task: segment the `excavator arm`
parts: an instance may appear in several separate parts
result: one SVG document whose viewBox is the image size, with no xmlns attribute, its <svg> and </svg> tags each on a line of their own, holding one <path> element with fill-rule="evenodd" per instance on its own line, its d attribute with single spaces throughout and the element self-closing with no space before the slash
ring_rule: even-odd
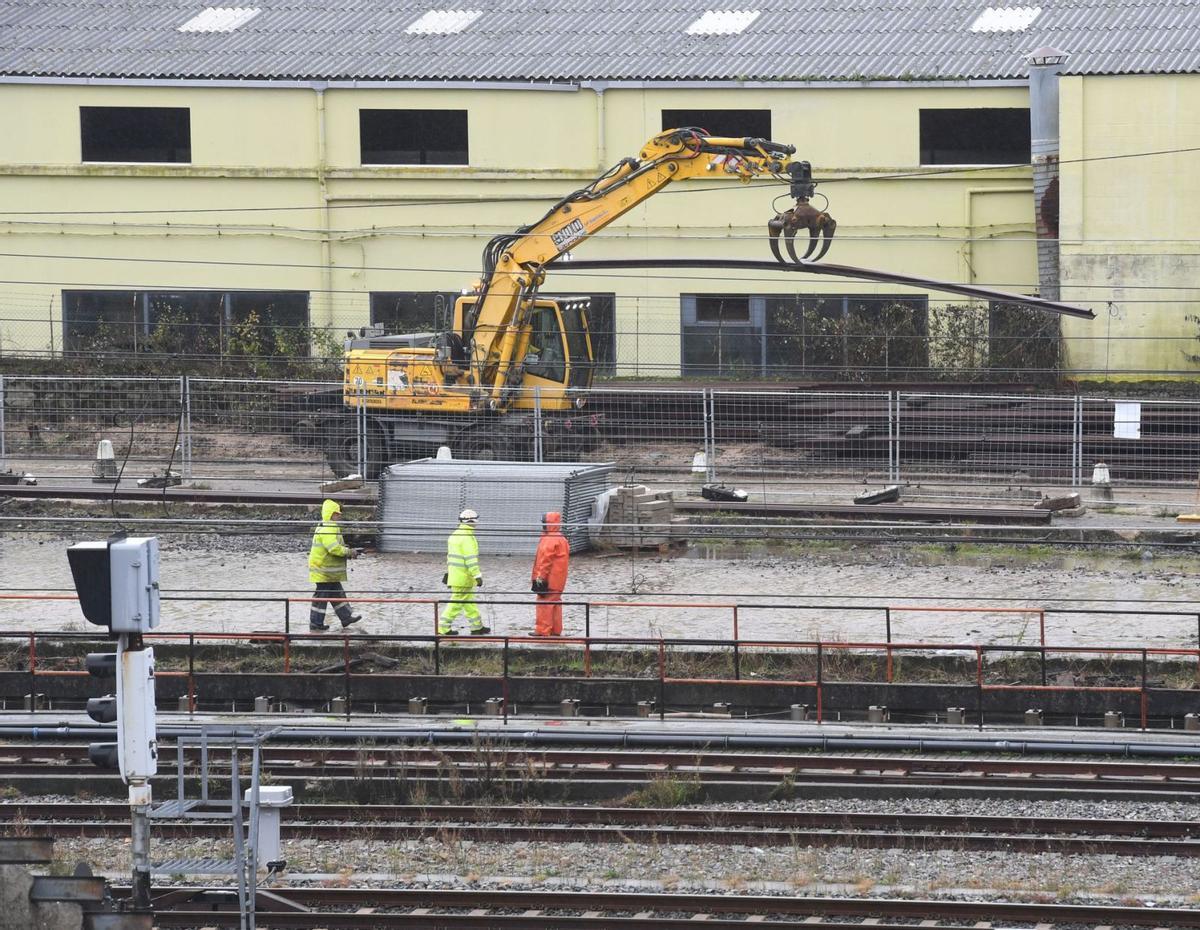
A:
<svg viewBox="0 0 1200 930">
<path fill-rule="evenodd" d="M 822 245 L 813 260 L 824 256 L 837 225 L 832 218 L 808 204 L 815 187 L 808 162 L 791 160 L 795 147 L 762 139 L 711 137 L 696 129 L 674 129 L 649 139 L 637 158 L 625 158 L 587 186 L 561 199 L 537 222 L 491 240 L 485 249 L 483 276 L 476 289 L 476 299 L 465 302 L 456 327 L 470 348 L 470 362 L 481 397 L 492 410 L 503 406 L 507 393 L 520 386 L 529 336 L 526 321 L 547 265 L 566 251 L 608 225 L 674 181 L 700 177 L 733 176 L 745 182 L 768 175 L 788 184 L 797 205 L 770 221 L 771 248 L 781 262 L 777 239 L 783 234 L 791 257 L 798 262 L 791 239 L 801 227 L 809 229 L 810 243 L 804 259 L 814 254 L 820 236 Z"/>
</svg>

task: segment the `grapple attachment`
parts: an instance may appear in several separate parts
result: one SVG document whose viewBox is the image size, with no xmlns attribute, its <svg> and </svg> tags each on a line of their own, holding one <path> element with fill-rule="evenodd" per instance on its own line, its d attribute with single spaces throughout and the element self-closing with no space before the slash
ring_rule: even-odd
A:
<svg viewBox="0 0 1200 930">
<path fill-rule="evenodd" d="M 810 162 L 804 161 L 791 163 L 788 168 L 792 178 L 790 192 L 796 200 L 795 206 L 776 215 L 768 224 L 769 241 L 774 257 L 781 263 L 799 264 L 805 261 L 818 261 L 828 252 L 838 224 L 829 213 L 818 210 L 809 203 L 815 191 L 816 183 L 812 180 Z M 797 255 L 794 239 L 798 231 L 803 228 L 808 230 L 809 239 L 804 255 Z M 782 234 L 789 259 L 784 258 L 779 247 L 779 239 Z"/>
</svg>

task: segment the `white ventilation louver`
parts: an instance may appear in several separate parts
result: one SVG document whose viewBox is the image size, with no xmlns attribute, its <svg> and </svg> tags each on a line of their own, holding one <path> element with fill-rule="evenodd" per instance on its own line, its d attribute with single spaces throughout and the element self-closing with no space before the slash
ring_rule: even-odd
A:
<svg viewBox="0 0 1200 930">
<path fill-rule="evenodd" d="M 1042 11 L 1040 7 L 989 7 L 977 16 L 970 28 L 971 33 L 1005 33 L 1025 31 L 1037 18 Z"/>
<path fill-rule="evenodd" d="M 179 32 L 212 33 L 226 33 L 231 32 L 253 19 L 262 11 L 258 8 L 239 8 L 209 7 L 177 28 Z"/>
<path fill-rule="evenodd" d="M 709 10 L 688 26 L 686 33 L 690 35 L 739 35 L 761 15 L 760 10 Z"/>
<path fill-rule="evenodd" d="M 480 17 L 483 11 L 479 10 L 429 10 L 405 29 L 406 34 L 415 35 L 450 35 L 462 32 Z"/>
</svg>

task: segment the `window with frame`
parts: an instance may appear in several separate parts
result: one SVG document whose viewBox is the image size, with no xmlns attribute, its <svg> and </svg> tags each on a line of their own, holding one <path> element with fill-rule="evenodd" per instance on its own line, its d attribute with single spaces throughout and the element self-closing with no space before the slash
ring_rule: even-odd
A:
<svg viewBox="0 0 1200 930">
<path fill-rule="evenodd" d="M 1030 116 L 1028 108 L 942 108 L 936 109 L 921 109 L 919 113 L 920 161 L 921 165 L 1029 164 L 1031 160 L 1031 137 Z"/>
<path fill-rule="evenodd" d="M 469 165 L 468 110 L 360 109 L 360 161 L 362 165 Z"/>
<path fill-rule="evenodd" d="M 868 380 L 873 376 L 898 377 L 928 369 L 927 296 L 894 295 L 681 295 L 681 364 L 683 376 L 764 377 L 852 377 L 856 380 Z"/>
<path fill-rule="evenodd" d="M 190 112 L 188 108 L 162 107 L 112 107 L 80 106 L 81 161 L 85 162 L 138 163 L 191 163 Z"/>
<path fill-rule="evenodd" d="M 681 295 L 681 367 L 684 376 L 715 376 L 746 377 L 757 376 L 764 370 L 766 362 L 763 336 L 764 298 L 750 295 Z"/>
<path fill-rule="evenodd" d="M 663 130 L 690 127 L 703 129 L 712 136 L 771 139 L 771 109 L 663 109 L 661 113 Z"/>
<path fill-rule="evenodd" d="M 309 292 L 275 291 L 62 291 L 64 350 L 77 353 L 101 352 L 170 354 L 191 357 L 258 357 L 305 356 L 310 355 Z"/>
<path fill-rule="evenodd" d="M 454 292 L 420 291 L 407 292 L 371 292 L 370 297 L 370 319 L 372 326 L 381 328 L 384 334 L 432 333 L 448 330 L 453 324 L 454 307 L 458 294 Z"/>
</svg>

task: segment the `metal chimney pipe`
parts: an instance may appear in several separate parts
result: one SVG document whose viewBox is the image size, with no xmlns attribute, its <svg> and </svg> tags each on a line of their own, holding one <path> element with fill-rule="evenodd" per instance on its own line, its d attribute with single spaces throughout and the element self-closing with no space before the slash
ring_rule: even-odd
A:
<svg viewBox="0 0 1200 930">
<path fill-rule="evenodd" d="M 1039 278 L 1039 295 L 1045 299 L 1060 300 L 1059 243 L 1059 75 L 1068 57 L 1068 53 L 1049 47 L 1042 47 L 1028 55 L 1030 96 L 1031 148 Z"/>
</svg>

